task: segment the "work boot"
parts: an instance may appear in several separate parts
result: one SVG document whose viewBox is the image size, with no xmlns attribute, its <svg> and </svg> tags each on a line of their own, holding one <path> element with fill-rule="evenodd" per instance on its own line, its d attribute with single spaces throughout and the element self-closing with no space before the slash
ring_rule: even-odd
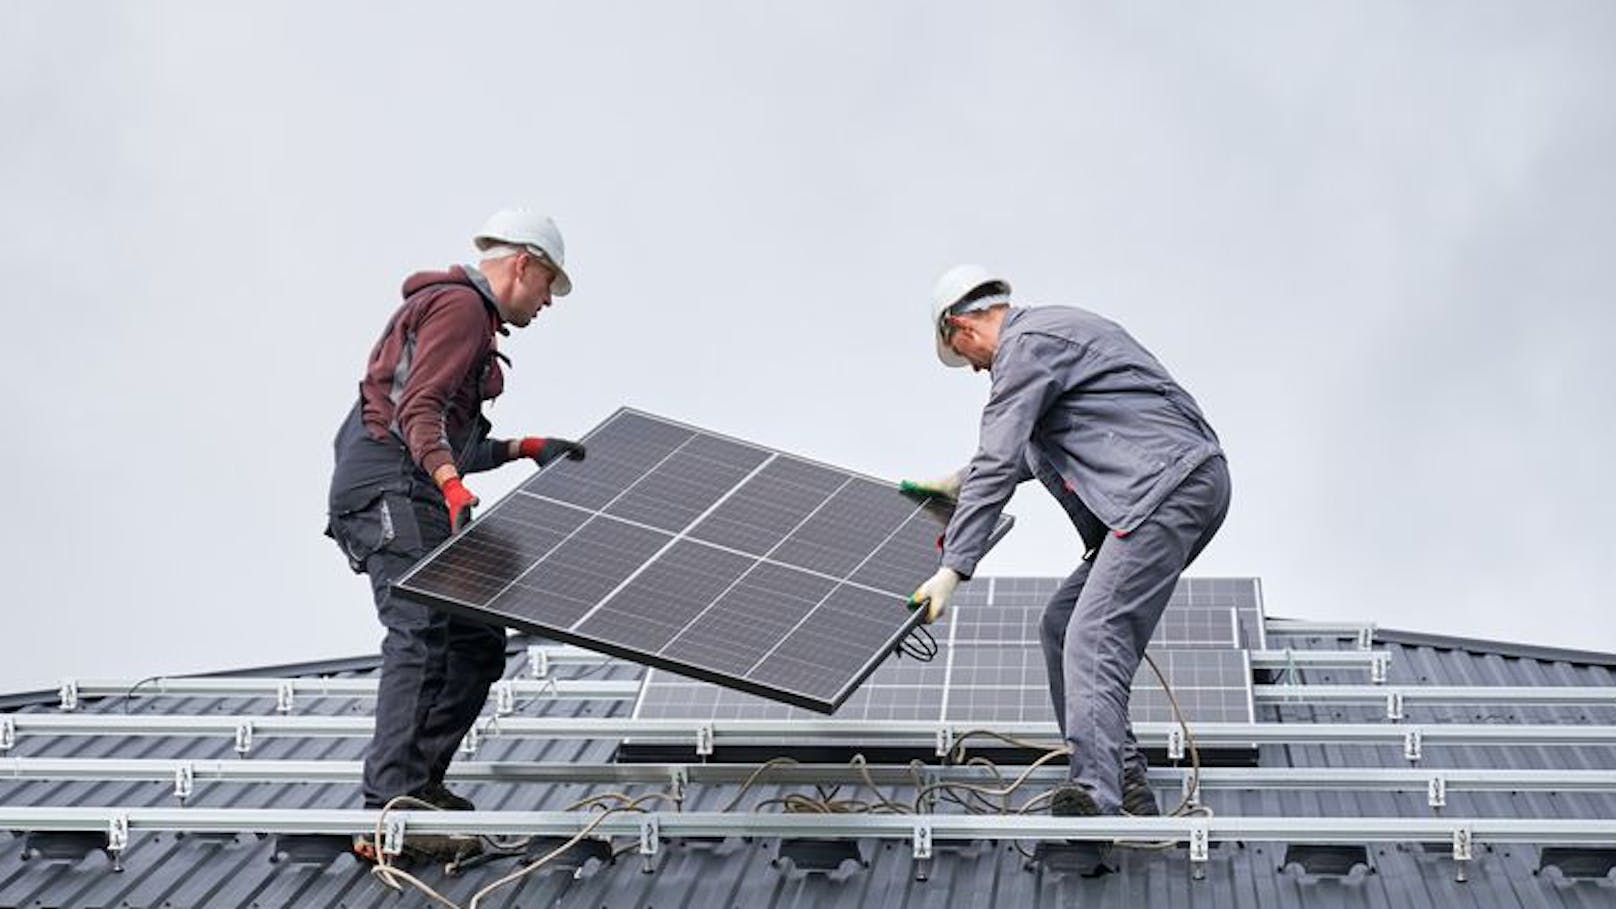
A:
<svg viewBox="0 0 1616 909">
<path fill-rule="evenodd" d="M 462 861 L 480 854 L 482 850 L 480 842 L 476 837 L 464 835 L 420 834 L 406 834 L 402 851 L 399 858 L 408 862 L 448 863 Z M 363 861 L 377 863 L 380 852 L 371 834 L 358 834 L 353 839 L 353 853 Z"/>
<path fill-rule="evenodd" d="M 411 796 L 442 810 L 457 811 L 474 811 L 475 807 L 472 801 L 453 792 L 442 781 L 436 781 L 425 784 Z"/>
<path fill-rule="evenodd" d="M 1098 816 L 1100 812 L 1090 793 L 1084 787 L 1073 785 L 1065 785 L 1056 789 L 1050 801 L 1050 815 L 1057 817 L 1073 817 Z"/>
<path fill-rule="evenodd" d="M 1124 776 L 1121 800 L 1123 812 L 1128 815 L 1138 817 L 1157 816 L 1161 814 L 1154 792 L 1143 777 Z"/>
</svg>

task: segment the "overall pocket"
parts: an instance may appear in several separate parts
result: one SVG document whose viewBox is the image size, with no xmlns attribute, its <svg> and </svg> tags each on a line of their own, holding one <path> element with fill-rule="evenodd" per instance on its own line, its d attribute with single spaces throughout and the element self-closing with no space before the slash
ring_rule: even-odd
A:
<svg viewBox="0 0 1616 909">
<path fill-rule="evenodd" d="M 359 508 L 353 509 L 330 515 L 325 533 L 338 543 L 354 573 L 365 573 L 367 560 L 373 554 L 386 548 L 397 537 L 397 527 L 388 494 L 380 494 Z"/>
</svg>

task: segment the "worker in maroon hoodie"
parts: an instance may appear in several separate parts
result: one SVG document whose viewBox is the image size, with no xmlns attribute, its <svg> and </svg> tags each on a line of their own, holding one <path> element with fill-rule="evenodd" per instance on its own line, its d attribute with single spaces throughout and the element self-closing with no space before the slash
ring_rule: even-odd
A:
<svg viewBox="0 0 1616 909">
<path fill-rule="evenodd" d="M 381 807 L 397 796 L 410 796 L 446 809 L 471 809 L 470 801 L 447 790 L 442 781 L 456 749 L 481 710 L 491 685 L 504 674 L 505 629 L 416 605 L 390 594 L 390 583 L 466 523 L 477 500 L 461 478 L 521 457 L 543 465 L 560 456 L 582 461 L 585 447 L 559 437 L 493 438 L 480 406 L 501 393 L 504 378 L 496 339 L 511 325 L 525 327 L 556 297 L 570 292 L 562 236 L 551 218 L 518 209 L 494 214 L 473 240 L 481 255 L 478 264 L 414 274 L 403 285 L 404 302 L 391 316 L 370 354 L 356 402 L 337 433 L 327 532 L 341 545 L 354 571 L 369 574 L 380 621 L 385 628 L 373 737 L 364 762 L 363 793 L 365 807 Z"/>
</svg>

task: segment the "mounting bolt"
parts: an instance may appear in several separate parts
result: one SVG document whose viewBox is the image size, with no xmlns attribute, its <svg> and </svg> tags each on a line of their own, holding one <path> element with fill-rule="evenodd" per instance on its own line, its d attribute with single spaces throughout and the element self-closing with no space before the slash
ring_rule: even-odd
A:
<svg viewBox="0 0 1616 909">
<path fill-rule="evenodd" d="M 1204 824 L 1195 824 L 1190 829 L 1188 846 L 1190 860 L 1192 864 L 1192 877 L 1196 880 L 1205 880 L 1205 868 L 1210 856 L 1210 837 L 1208 827 Z"/>
<path fill-rule="evenodd" d="M 493 691 L 495 702 L 495 716 L 506 716 L 512 714 L 515 710 L 515 694 L 514 687 L 510 680 L 501 680 L 493 685 Z"/>
<path fill-rule="evenodd" d="M 529 645 L 527 649 L 529 674 L 533 679 L 541 679 L 549 676 L 549 654 L 547 649 L 540 645 Z"/>
<path fill-rule="evenodd" d="M 295 683 L 291 680 L 282 680 L 278 686 L 276 709 L 278 713 L 288 714 L 293 711 L 295 704 Z"/>
<path fill-rule="evenodd" d="M 1181 776 L 1181 798 L 1188 807 L 1198 807 L 1201 801 L 1200 797 L 1201 791 L 1198 779 L 1194 773 L 1186 773 Z"/>
<path fill-rule="evenodd" d="M 696 731 L 695 752 L 698 757 L 706 758 L 714 754 L 714 729 L 711 723 L 705 723 L 697 726 Z"/>
<path fill-rule="evenodd" d="M 650 873 L 654 872 L 655 858 L 660 849 L 658 816 L 654 814 L 648 814 L 640 820 L 639 835 L 639 852 L 642 862 L 642 873 Z"/>
<path fill-rule="evenodd" d="M 242 722 L 237 726 L 235 736 L 235 751 L 239 754 L 246 754 L 251 750 L 253 743 L 254 728 L 251 722 Z"/>
<path fill-rule="evenodd" d="M 1169 759 L 1176 762 L 1182 760 L 1185 756 L 1186 745 L 1182 725 L 1169 728 L 1167 740 L 1167 753 Z"/>
<path fill-rule="evenodd" d="M 913 835 L 913 857 L 917 860 L 930 860 L 933 856 L 933 838 L 931 825 L 922 822 L 914 824 Z"/>
<path fill-rule="evenodd" d="M 1467 882 L 1467 870 L 1468 864 L 1473 858 L 1471 831 L 1467 828 L 1458 828 L 1453 831 L 1453 855 L 1456 865 L 1455 881 L 1461 883 Z"/>
<path fill-rule="evenodd" d="M 1387 681 L 1389 673 L 1390 653 L 1375 653 L 1370 666 L 1370 675 L 1371 683 L 1376 685 L 1383 684 Z"/>
<path fill-rule="evenodd" d="M 950 726 L 945 725 L 937 728 L 935 740 L 935 752 L 937 756 L 946 758 L 953 750 L 955 743 L 954 729 Z"/>
</svg>

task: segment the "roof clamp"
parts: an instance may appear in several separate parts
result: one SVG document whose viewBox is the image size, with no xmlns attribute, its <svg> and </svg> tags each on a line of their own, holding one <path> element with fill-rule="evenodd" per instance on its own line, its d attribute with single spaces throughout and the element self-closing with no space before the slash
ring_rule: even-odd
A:
<svg viewBox="0 0 1616 909">
<path fill-rule="evenodd" d="M 640 820 L 639 831 L 639 846 L 638 851 L 642 860 L 641 871 L 647 874 L 652 873 L 655 869 L 655 858 L 659 851 L 660 841 L 659 824 L 657 814 L 647 814 Z"/>
<path fill-rule="evenodd" d="M 1445 777 L 1439 775 L 1429 778 L 1427 788 L 1428 804 L 1432 809 L 1439 810 L 1446 806 L 1446 782 Z"/>
<path fill-rule="evenodd" d="M 670 775 L 670 789 L 676 805 L 682 804 L 685 795 L 689 784 L 689 771 L 684 765 L 676 765 L 671 768 Z"/>
<path fill-rule="evenodd" d="M 1359 629 L 1357 640 L 1358 649 L 1365 651 L 1372 650 L 1376 628 L 1375 624 L 1370 624 Z"/>
<path fill-rule="evenodd" d="M 254 729 L 252 722 L 242 722 L 236 727 L 235 736 L 235 751 L 239 754 L 244 755 L 251 751 L 253 744 Z"/>
<path fill-rule="evenodd" d="M 0 716 L 0 752 L 10 751 L 16 745 L 16 728 L 13 718 L 9 716 Z"/>
<path fill-rule="evenodd" d="M 174 776 L 174 795 L 182 805 L 190 798 L 194 791 L 194 765 L 190 762 L 185 762 L 176 766 Z"/>
<path fill-rule="evenodd" d="M 932 829 L 929 823 L 920 822 L 915 824 L 913 834 L 913 856 L 915 863 L 915 874 L 914 879 L 918 882 L 923 882 L 929 879 L 930 864 L 933 857 L 933 840 Z"/>
<path fill-rule="evenodd" d="M 1182 725 L 1169 728 L 1167 739 L 1167 754 L 1169 759 L 1175 763 L 1182 760 L 1185 756 L 1185 739 Z"/>
<path fill-rule="evenodd" d="M 547 649 L 540 645 L 528 645 L 527 650 L 529 676 L 534 679 L 543 679 L 549 675 L 549 654 Z"/>
<path fill-rule="evenodd" d="M 1201 805 L 1201 791 L 1197 773 L 1186 773 L 1181 778 L 1181 798 L 1187 807 L 1195 808 Z"/>
<path fill-rule="evenodd" d="M 1189 833 L 1189 857 L 1192 864 L 1192 878 L 1198 881 L 1205 880 L 1206 874 L 1206 865 L 1210 857 L 1210 837 L 1208 825 L 1199 823 L 1191 826 Z"/>
<path fill-rule="evenodd" d="M 295 685 L 293 681 L 288 679 L 280 682 L 277 688 L 276 705 L 276 711 L 281 714 L 289 714 L 293 711 L 295 704 Z"/>
<path fill-rule="evenodd" d="M 120 814 L 112 817 L 109 822 L 108 831 L 108 840 L 106 849 L 113 862 L 113 871 L 120 872 L 124 870 L 121 859 L 122 855 L 129 843 L 129 823 L 128 816 Z"/>
<path fill-rule="evenodd" d="M 403 851 L 405 840 L 405 819 L 401 814 L 389 813 L 386 818 L 382 839 L 381 847 L 384 854 L 391 856 L 399 856 Z"/>
<path fill-rule="evenodd" d="M 459 750 L 463 753 L 469 755 L 475 754 L 480 747 L 481 739 L 481 733 L 476 725 L 470 727 L 460 743 Z"/>
<path fill-rule="evenodd" d="M 1468 864 L 1473 858 L 1471 830 L 1462 827 L 1454 830 L 1452 839 L 1453 845 L 1453 857 L 1456 864 L 1455 881 L 1459 883 L 1464 883 L 1468 881 L 1467 870 Z"/>
<path fill-rule="evenodd" d="M 1405 718 L 1404 701 L 1404 693 L 1398 690 L 1388 691 L 1386 698 L 1386 716 L 1389 721 L 1400 721 Z"/>
<path fill-rule="evenodd" d="M 1371 683 L 1377 685 L 1384 684 L 1388 679 L 1391 654 L 1382 652 L 1374 654 L 1370 666 L 1370 677 Z"/>
<path fill-rule="evenodd" d="M 79 689 L 76 680 L 70 679 L 63 681 L 58 690 L 60 700 L 59 707 L 61 711 L 68 712 L 77 711 L 79 704 Z"/>
<path fill-rule="evenodd" d="M 501 680 L 492 687 L 495 698 L 495 716 L 506 716 L 515 712 L 515 690 L 510 680 Z"/>
<path fill-rule="evenodd" d="M 936 730 L 936 743 L 935 752 L 937 756 L 945 758 L 949 756 L 953 750 L 955 743 L 955 737 L 954 730 L 951 726 L 943 725 Z"/>
<path fill-rule="evenodd" d="M 695 732 L 695 754 L 704 760 L 714 754 L 714 729 L 711 723 L 704 723 L 697 726 Z"/>
<path fill-rule="evenodd" d="M 1418 728 L 1411 728 L 1406 731 L 1404 737 L 1404 758 L 1414 763 L 1422 759 L 1422 742 L 1423 738 L 1422 731 Z"/>
</svg>

